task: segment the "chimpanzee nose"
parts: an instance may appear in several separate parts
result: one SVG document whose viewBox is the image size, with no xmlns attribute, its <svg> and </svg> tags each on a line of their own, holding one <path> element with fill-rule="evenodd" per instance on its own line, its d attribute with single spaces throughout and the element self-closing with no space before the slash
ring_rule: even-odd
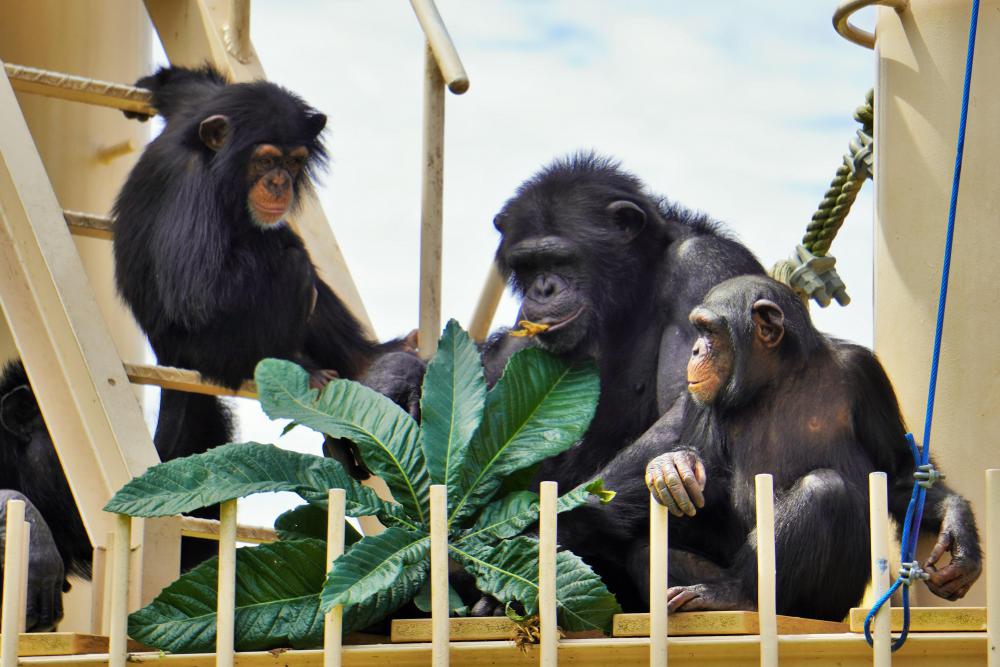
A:
<svg viewBox="0 0 1000 667">
<path fill-rule="evenodd" d="M 542 274 L 535 278 L 528 292 L 528 297 L 536 301 L 547 301 L 560 292 L 561 288 L 561 281 L 551 274 Z"/>
</svg>

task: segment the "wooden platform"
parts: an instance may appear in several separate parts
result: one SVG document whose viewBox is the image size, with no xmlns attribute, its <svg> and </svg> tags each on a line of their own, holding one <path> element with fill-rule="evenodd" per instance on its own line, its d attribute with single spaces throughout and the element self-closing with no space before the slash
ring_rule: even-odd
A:
<svg viewBox="0 0 1000 667">
<path fill-rule="evenodd" d="M 18 652 L 20 656 L 49 656 L 95 654 L 108 653 L 109 638 L 103 636 L 64 632 L 52 633 L 20 633 Z M 128 649 L 131 653 L 151 650 L 141 643 L 129 640 Z"/>
<path fill-rule="evenodd" d="M 749 611 L 714 611 L 710 612 L 691 612 L 670 614 L 668 622 L 668 636 L 677 636 L 755 635 L 759 633 L 758 613 Z M 786 635 L 843 633 L 848 631 L 848 624 L 778 615 L 777 620 L 777 629 L 779 634 Z M 615 615 L 613 625 L 613 637 L 649 637 L 649 615 L 645 613 Z"/>
<path fill-rule="evenodd" d="M 731 612 L 698 612 L 680 613 L 669 616 L 668 635 L 675 636 L 758 635 L 758 620 L 756 612 L 735 611 Z M 512 639 L 516 625 L 505 617 L 478 618 L 450 618 L 450 641 L 486 641 Z M 778 616 L 778 633 L 787 635 L 844 633 L 849 631 L 847 624 L 784 616 Z M 391 643 L 431 642 L 432 628 L 430 619 L 406 619 L 391 621 Z M 618 614 L 613 618 L 613 637 L 649 637 L 649 614 L 636 614 Z M 596 633 L 568 633 L 567 638 L 601 637 Z"/>
<path fill-rule="evenodd" d="M 987 615 L 985 607 L 910 607 L 910 632 L 982 632 L 986 630 Z M 869 608 L 854 608 L 850 611 L 849 620 L 850 632 L 864 633 L 864 621 L 869 611 Z M 893 632 L 902 631 L 902 608 L 894 607 L 891 611 L 891 627 Z"/>
</svg>

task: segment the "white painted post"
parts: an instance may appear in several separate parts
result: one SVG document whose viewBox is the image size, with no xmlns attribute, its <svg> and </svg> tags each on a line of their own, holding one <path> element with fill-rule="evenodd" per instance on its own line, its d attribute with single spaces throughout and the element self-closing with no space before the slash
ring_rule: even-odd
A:
<svg viewBox="0 0 1000 667">
<path fill-rule="evenodd" d="M 109 625 L 109 667 L 126 667 L 127 659 L 127 626 L 129 591 L 129 578 L 131 547 L 131 517 L 119 513 L 115 518 L 115 536 L 114 540 Z"/>
<path fill-rule="evenodd" d="M 2 638 L 0 645 L 0 666 L 5 667 L 17 667 L 20 619 L 18 614 L 21 598 L 21 589 L 27 586 L 23 576 L 24 570 L 22 562 L 24 555 L 23 538 L 25 533 L 24 528 L 25 502 L 20 500 L 8 500 L 7 505 L 3 576 L 2 620 L 0 618 L 0 631 Z"/>
<path fill-rule="evenodd" d="M 328 493 L 327 561 L 327 572 L 331 571 L 334 561 L 344 553 L 346 493 L 345 489 L 330 489 Z M 342 627 L 343 605 L 336 605 L 326 614 L 324 622 L 324 667 L 341 667 L 342 661 Z"/>
<path fill-rule="evenodd" d="M 887 478 L 884 472 L 873 472 L 869 476 L 871 555 L 872 581 L 873 592 L 876 598 L 881 597 L 890 587 L 889 559 L 889 544 Z M 888 667 L 891 663 L 891 603 L 887 600 L 876 615 L 872 623 L 873 651 L 873 662 L 876 667 Z"/>
<path fill-rule="evenodd" d="M 101 634 L 110 635 L 112 599 L 113 595 L 114 576 L 115 532 L 107 532 L 103 591 L 102 596 Z"/>
<path fill-rule="evenodd" d="M 22 546 L 23 546 L 22 559 L 22 568 L 19 605 L 18 609 L 19 631 L 23 633 L 27 631 L 26 620 L 28 588 L 30 556 L 31 522 L 25 521 L 23 525 Z"/>
<path fill-rule="evenodd" d="M 650 667 L 666 667 L 668 659 L 668 606 L 667 602 L 668 580 L 668 524 L 669 510 L 650 494 L 650 532 L 649 543 L 650 563 L 649 567 L 650 591 Z"/>
<path fill-rule="evenodd" d="M 558 660 L 558 635 L 556 581 L 557 535 L 557 511 L 558 483 L 551 480 L 540 483 L 539 531 L 539 588 L 538 599 L 540 634 L 540 666 L 545 667 L 556 667 Z"/>
<path fill-rule="evenodd" d="M 236 567 L 237 500 L 233 499 L 220 503 L 220 510 L 218 576 L 216 658 L 216 667 L 234 667 Z"/>
<path fill-rule="evenodd" d="M 756 498 L 756 530 L 758 574 L 758 616 L 760 643 L 760 663 L 762 667 L 778 667 L 778 647 L 776 605 L 776 567 L 773 482 L 771 474 L 759 474 L 755 476 Z"/>
<path fill-rule="evenodd" d="M 449 663 L 449 645 L 450 635 L 448 577 L 447 486 L 435 484 L 430 486 L 430 535 L 432 642 L 432 667 L 447 667 Z"/>
<path fill-rule="evenodd" d="M 986 472 L 987 518 L 986 571 L 987 597 L 987 645 L 988 667 L 1000 667 L 1000 469 L 991 469 Z"/>
</svg>

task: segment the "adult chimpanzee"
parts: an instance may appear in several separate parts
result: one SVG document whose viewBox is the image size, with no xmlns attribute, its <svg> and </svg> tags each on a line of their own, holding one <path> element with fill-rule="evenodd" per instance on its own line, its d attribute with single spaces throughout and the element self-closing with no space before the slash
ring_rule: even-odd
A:
<svg viewBox="0 0 1000 667">
<path fill-rule="evenodd" d="M 689 316 L 698 334 L 688 365 L 687 380 L 691 397 L 678 447 L 649 463 L 646 481 L 655 496 L 679 518 L 670 523 L 670 610 L 724 610 L 756 608 L 756 575 L 754 475 L 773 473 L 776 496 L 777 609 L 779 613 L 838 621 L 860 600 L 869 577 L 868 474 L 879 469 L 890 475 L 890 512 L 902 524 L 916 469 L 899 408 L 888 378 L 875 356 L 863 347 L 824 336 L 813 328 L 804 305 L 788 287 L 762 276 L 745 276 L 720 283 Z M 952 600 L 962 597 L 979 575 L 981 567 L 980 547 L 971 509 L 964 499 L 938 483 L 927 492 L 928 512 L 923 528 L 938 535 L 938 543 L 925 565 L 931 577 L 926 581 L 933 592 Z M 951 562 L 938 570 L 935 565 L 946 550 L 951 550 Z"/>
<path fill-rule="evenodd" d="M 542 463 L 535 479 L 557 480 L 564 489 L 598 476 L 619 495 L 607 506 L 595 502 L 560 516 L 560 542 L 580 555 L 599 572 L 627 611 L 645 608 L 648 595 L 648 491 L 641 481 L 648 462 L 659 454 L 676 449 L 688 394 L 685 368 L 697 335 L 687 316 L 715 284 L 742 274 L 764 274 L 761 266 L 747 249 L 724 234 L 706 217 L 646 193 L 638 179 L 622 171 L 614 161 L 592 155 L 579 155 L 553 163 L 523 184 L 493 221 L 502 236 L 496 260 L 521 298 L 522 317 L 549 327 L 531 340 L 496 333 L 486 345 L 483 360 L 489 381 L 494 381 L 511 353 L 525 344 L 535 344 L 568 358 L 589 356 L 598 362 L 602 389 L 595 417 L 581 442 L 563 454 Z M 929 511 L 943 516 L 953 505 L 942 497 Z M 895 492 L 894 502 L 908 501 L 909 490 Z M 972 525 L 956 514 L 959 525 Z"/>
<path fill-rule="evenodd" d="M 201 69 L 167 68 L 138 81 L 136 85 L 152 91 L 152 105 L 167 119 L 165 130 L 150 143 L 129 176 L 115 203 L 114 251 L 117 287 L 150 341 L 160 363 L 197 370 L 206 378 L 234 388 L 251 376 L 258 361 L 266 357 L 288 358 L 309 369 L 318 385 L 335 375 L 357 379 L 380 354 L 380 365 L 408 369 L 420 361 L 409 353 L 384 354 L 407 347 L 403 340 L 380 345 L 366 338 L 358 322 L 317 273 L 300 237 L 286 223 L 286 216 L 298 206 L 315 170 L 325 163 L 326 153 L 320 137 L 327 119 L 284 88 L 265 81 L 230 85 L 217 71 L 207 66 Z M 183 446 L 180 426 L 190 423 L 192 410 L 208 410 L 214 399 L 164 391 L 157 444 L 172 451 Z M 405 373 L 382 372 L 377 378 L 390 383 L 374 387 L 393 397 L 411 389 Z"/>
</svg>

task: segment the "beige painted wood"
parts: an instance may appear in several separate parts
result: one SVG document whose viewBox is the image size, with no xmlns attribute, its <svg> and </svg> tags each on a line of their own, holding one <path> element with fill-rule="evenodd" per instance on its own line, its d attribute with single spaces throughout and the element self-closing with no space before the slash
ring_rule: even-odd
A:
<svg viewBox="0 0 1000 667">
<path fill-rule="evenodd" d="M 430 487 L 430 576 L 432 627 L 432 657 L 431 664 L 435 667 L 447 667 L 449 663 L 449 614 L 448 553 L 448 527 L 447 486 L 433 483 Z"/>
<path fill-rule="evenodd" d="M 90 622 L 89 635 L 101 635 L 104 631 L 103 619 L 104 617 L 105 601 L 109 599 L 109 595 L 105 590 L 105 582 L 109 581 L 106 570 L 108 561 L 108 549 L 102 545 L 93 547 L 92 566 L 92 578 L 90 590 Z"/>
<path fill-rule="evenodd" d="M 71 233 L 75 236 L 81 236 L 100 239 L 109 241 L 113 239 L 112 227 L 113 223 L 112 217 L 75 211 L 65 210 L 63 214 Z"/>
<path fill-rule="evenodd" d="M 871 559 L 871 579 L 874 596 L 877 600 L 890 588 L 889 562 L 889 530 L 887 476 L 882 472 L 872 472 L 869 476 Z M 891 600 L 887 600 L 876 615 L 872 622 L 873 658 L 876 667 L 885 667 L 891 664 L 891 651 L 892 639 L 890 634 L 891 618 Z M 853 610 L 851 616 L 853 622 Z"/>
<path fill-rule="evenodd" d="M 461 61 L 445 25 L 433 0 L 410 0 L 412 6 L 427 40 L 428 44 L 434 55 L 435 61 L 445 83 L 453 94 L 463 94 L 468 90 L 469 80 Z"/>
<path fill-rule="evenodd" d="M 216 667 L 233 667 L 234 663 L 236 584 L 236 561 L 237 501 L 233 499 L 220 503 L 220 522 L 217 596 Z"/>
<path fill-rule="evenodd" d="M 20 597 L 18 603 L 18 620 L 19 632 L 23 633 L 26 632 L 26 623 L 28 587 L 28 578 L 30 558 L 31 523 L 27 521 L 23 523 L 21 540 L 22 546 L 21 565 L 22 571 L 20 577 L 21 584 L 19 588 Z"/>
<path fill-rule="evenodd" d="M 247 381 L 236 391 L 203 380 L 198 372 L 173 367 L 126 363 L 124 366 L 129 380 L 135 384 L 148 385 L 194 393 L 221 396 L 230 396 L 257 399 L 256 384 L 252 381 Z"/>
<path fill-rule="evenodd" d="M 875 347 L 894 384 L 907 423 L 921 444 L 941 269 L 958 126 L 971 3 L 967 0 L 912 0 L 904 13 L 880 7 L 876 24 L 878 76 L 875 99 Z M 984 0 L 981 4 L 954 248 L 931 449 L 950 486 L 972 502 L 982 533 L 986 510 L 982 469 L 1000 467 L 1000 382 L 1000 337 L 991 334 L 1000 318 L 1000 262 L 996 262 L 997 214 L 1000 209 L 1000 122 L 1000 75 L 1000 0 Z M 913 587 L 914 603 L 923 606 L 949 605 L 921 585 Z M 979 582 L 959 604 L 984 605 L 986 587 Z M 918 551 L 918 560 L 924 560 L 932 544 L 925 540 Z"/>
<path fill-rule="evenodd" d="M 53 71 L 6 62 L 4 69 L 15 90 L 20 93 L 25 93 L 127 111 L 149 114 L 154 113 L 149 103 L 151 95 L 150 91 L 119 83 L 71 75 L 64 72 Z"/>
<path fill-rule="evenodd" d="M 755 635 L 759 633 L 758 612 L 746 611 L 712 611 L 710 612 L 679 612 L 669 616 L 669 633 L 670 637 L 697 636 Z M 848 624 L 778 615 L 776 620 L 779 635 L 826 634 L 848 632 Z M 616 614 L 613 623 L 613 637 L 650 637 L 650 615 L 643 613 Z"/>
<path fill-rule="evenodd" d="M 758 581 L 757 600 L 760 643 L 760 667 L 776 667 L 778 663 L 778 646 L 776 608 L 776 563 L 773 480 L 771 474 L 757 474 L 755 478 L 756 528 L 756 542 Z"/>
<path fill-rule="evenodd" d="M 1000 667 L 1000 469 L 991 469 L 986 472 L 987 498 L 987 533 L 986 556 L 987 617 L 989 667 Z"/>
<path fill-rule="evenodd" d="M 131 531 L 132 527 L 131 518 L 125 515 L 115 515 L 115 534 L 112 558 L 112 580 L 110 602 L 109 641 L 108 667 L 125 667 L 127 660 L 127 618 L 128 614 Z"/>
<path fill-rule="evenodd" d="M 267 77 L 251 43 L 246 64 L 241 62 L 227 51 L 224 41 L 223 28 L 229 21 L 230 4 L 224 1 L 210 2 L 205 0 L 145 0 L 145 5 L 171 63 L 179 65 L 196 66 L 210 61 L 233 81 L 248 81 Z M 371 323 L 338 243 L 323 211 L 314 195 L 308 195 L 299 212 L 289 221 L 303 238 L 314 262 L 323 278 L 343 301 L 368 332 L 372 333 Z"/>
<path fill-rule="evenodd" d="M 178 518 L 181 536 L 192 537 L 203 539 L 218 540 L 220 533 L 220 522 L 212 519 L 205 519 L 194 517 L 184 516 Z M 272 543 L 278 540 L 277 532 L 271 528 L 237 524 L 236 529 L 236 542 L 257 544 Z"/>
<path fill-rule="evenodd" d="M 22 598 L 21 589 L 27 585 L 24 576 L 25 501 L 20 500 L 7 500 L 6 515 L 3 572 L 3 595 L 0 609 L 0 667 L 16 667 L 18 663 L 18 635 L 20 631 L 21 619 L 20 607 Z"/>
<path fill-rule="evenodd" d="M 539 664 L 543 667 L 555 667 L 558 661 L 557 657 L 559 634 L 557 615 L 557 511 L 558 483 L 551 480 L 540 483 L 539 496 L 540 500 L 539 513 L 538 601 L 540 634 L 539 649 Z"/>
<path fill-rule="evenodd" d="M 98 635 L 67 632 L 53 632 L 51 633 L 27 633 L 19 635 L 18 652 L 21 657 L 30 656 L 63 656 L 84 654 L 107 653 L 109 644 L 107 637 Z M 129 651 L 135 651 L 148 650 L 150 649 L 137 642 L 129 640 Z"/>
<path fill-rule="evenodd" d="M 421 356 L 427 360 L 434 356 L 441 331 L 441 310 L 443 199 L 443 177 L 445 102 L 444 81 L 429 43 L 425 48 L 425 74 L 423 98 L 423 152 L 422 169 L 419 301 L 419 347 Z"/>
<path fill-rule="evenodd" d="M 781 667 L 870 667 L 871 649 L 854 634 L 813 635 L 784 635 L 781 646 Z M 895 657 L 894 664 L 898 667 L 979 667 L 984 665 L 985 635 L 981 633 L 934 633 L 910 637 L 906 648 Z M 759 663 L 758 639 L 752 636 L 723 637 L 672 637 L 670 644 L 672 665 L 688 667 L 751 667 Z M 648 660 L 648 639 L 623 638 L 619 639 L 567 640 L 560 642 L 560 661 L 582 667 L 645 667 Z M 344 665 L 348 667 L 427 667 L 431 652 L 429 644 L 348 646 L 344 648 Z M 498 667 L 534 665 L 538 656 L 531 651 L 522 655 L 510 641 L 456 642 L 451 648 L 451 666 Z M 237 656 L 241 667 L 321 667 L 322 650 L 300 651 L 248 651 Z M 214 654 L 170 655 L 150 652 L 130 654 L 130 661 L 135 665 L 147 663 L 165 667 L 210 667 L 214 662 Z M 22 665 L 44 665 L 74 667 L 104 667 L 106 655 L 90 656 L 22 658 Z"/>
<path fill-rule="evenodd" d="M 329 572 L 333 565 L 335 560 L 344 554 L 345 532 L 346 494 L 345 489 L 329 489 L 328 494 L 327 560 Z M 324 667 L 342 667 L 342 649 L 343 605 L 335 605 L 324 617 Z"/>
<path fill-rule="evenodd" d="M 470 320 L 469 331 L 470 336 L 477 342 L 484 342 L 489 335 L 491 326 L 505 289 L 506 285 L 495 264 L 491 262 L 490 269 Z"/>
<path fill-rule="evenodd" d="M 668 642 L 669 626 L 667 593 L 669 588 L 668 577 L 668 524 L 669 510 L 650 494 L 649 500 L 650 506 L 649 550 L 650 612 L 648 616 L 647 636 L 651 637 L 649 662 L 651 667 L 666 667 L 668 660 Z"/>
<path fill-rule="evenodd" d="M 987 625 L 987 613 L 985 607 L 951 607 L 947 608 L 927 607 L 911 607 L 910 632 L 985 632 Z M 864 633 L 864 620 L 870 609 L 864 607 L 852 608 L 849 614 L 849 626 L 851 632 Z M 902 610 L 899 606 L 891 609 L 890 626 L 892 632 L 899 632 L 902 628 Z"/>
</svg>

